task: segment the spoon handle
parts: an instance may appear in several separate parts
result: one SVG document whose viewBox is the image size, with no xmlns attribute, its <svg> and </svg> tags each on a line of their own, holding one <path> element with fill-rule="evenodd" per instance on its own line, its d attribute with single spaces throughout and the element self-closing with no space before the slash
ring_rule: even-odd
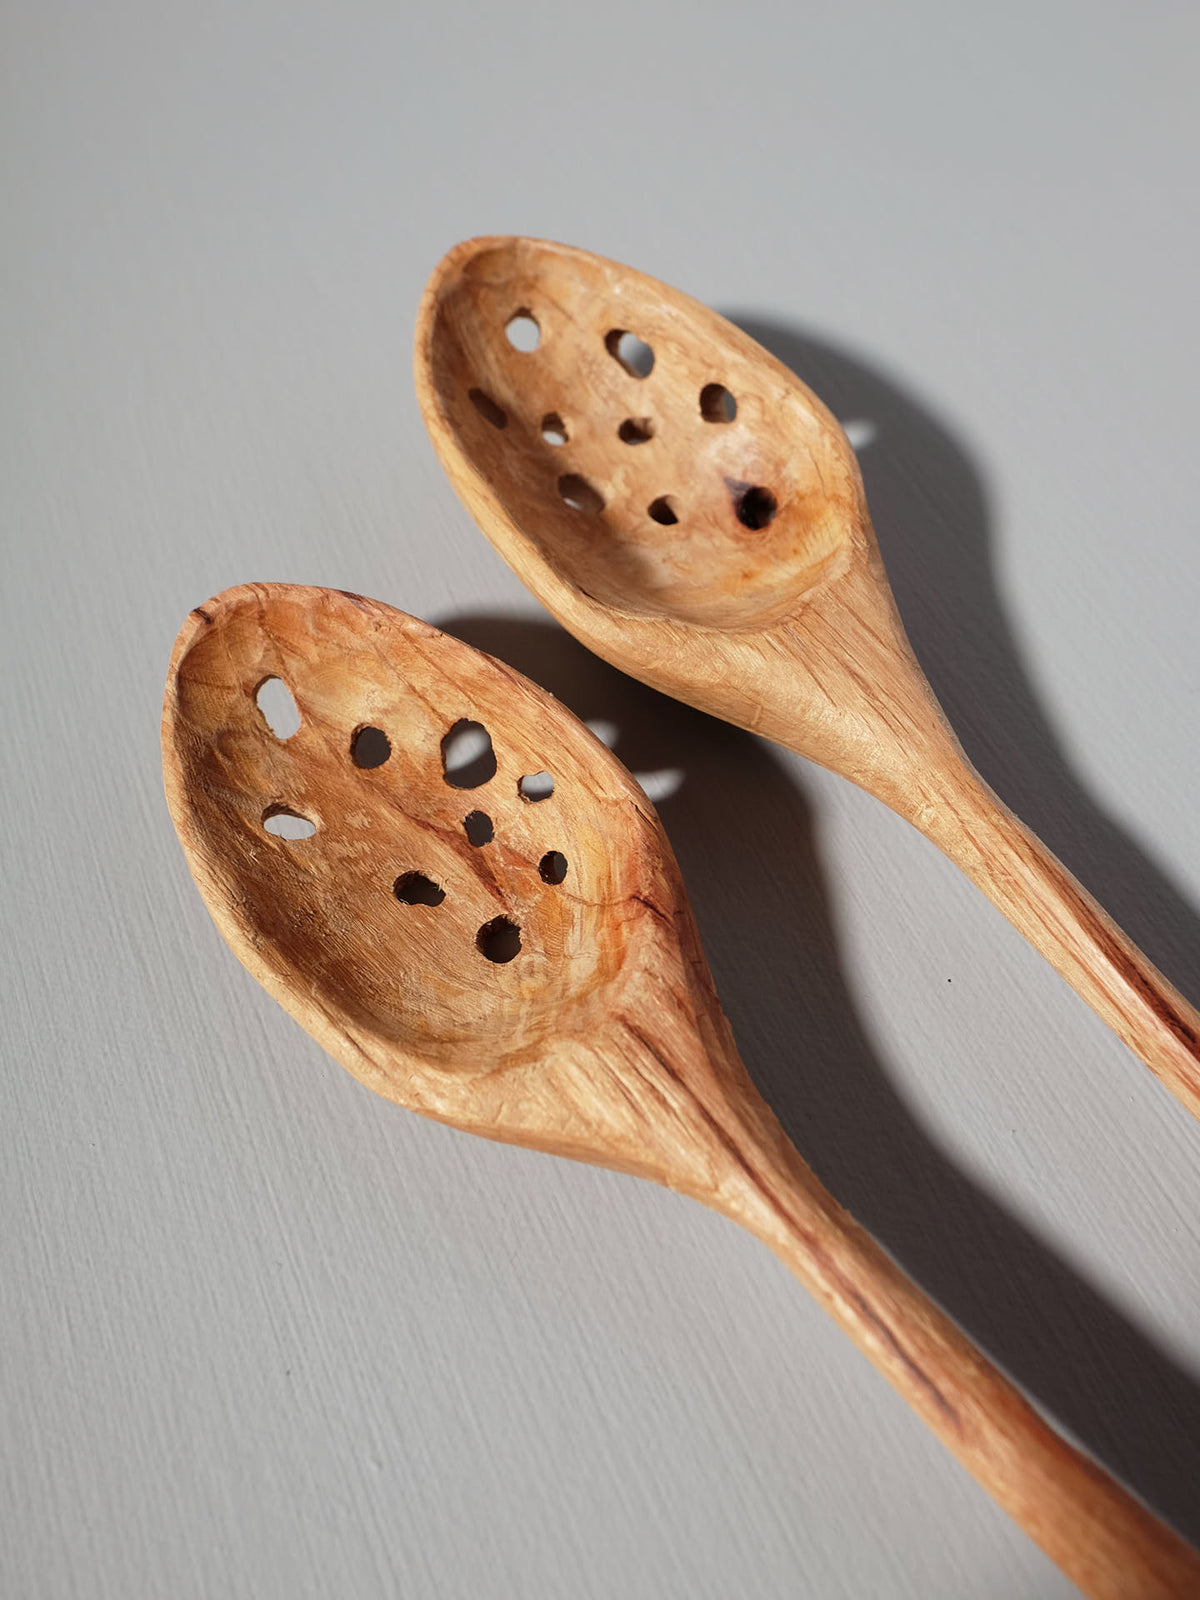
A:
<svg viewBox="0 0 1200 1600">
<path fill-rule="evenodd" d="M 930 786 L 940 791 L 908 817 L 971 879 L 1196 1118 L 1200 1118 L 1200 1015 L 1143 954 L 1048 849 L 1002 803 L 964 761 L 931 777 Z"/>
<path fill-rule="evenodd" d="M 1088 1458 L 1064 1440 L 828 1194 L 782 1134 L 765 1141 L 760 1128 L 752 1141 L 755 1153 L 744 1161 L 740 1196 L 726 1193 L 721 1209 L 765 1241 L 982 1486 L 1092 1600 L 1162 1600 L 1200 1594 L 1200 1555 Z"/>
</svg>

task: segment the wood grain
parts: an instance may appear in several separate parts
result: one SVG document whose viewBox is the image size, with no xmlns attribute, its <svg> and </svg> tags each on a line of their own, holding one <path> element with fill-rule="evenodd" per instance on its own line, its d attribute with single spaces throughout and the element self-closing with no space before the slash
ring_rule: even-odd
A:
<svg viewBox="0 0 1200 1600">
<path fill-rule="evenodd" d="M 429 282 L 418 317 L 415 374 L 423 415 L 444 469 L 484 532 L 525 583 L 566 627 L 608 661 L 668 694 L 778 742 L 860 784 L 914 824 L 954 860 L 1192 1113 L 1200 1117 L 1200 1016 L 1030 831 L 1005 808 L 968 762 L 913 656 L 885 576 L 853 451 L 833 415 L 796 376 L 731 323 L 665 284 L 588 252 L 525 238 L 484 238 L 460 244 L 442 260 Z M 655 352 L 646 374 L 619 360 L 619 333 L 634 333 Z M 535 321 L 540 338 L 534 350 L 516 349 L 505 333 L 513 317 Z M 656 509 L 665 499 L 675 520 L 664 523 Z"/>
<path fill-rule="evenodd" d="M 166 799 L 195 879 L 214 919 L 239 959 L 314 1037 L 370 1088 L 408 1108 L 479 1134 L 615 1168 L 663 1183 L 731 1217 L 767 1243 L 974 1476 L 1088 1594 L 1110 1600 L 1200 1592 L 1200 1557 L 1094 1464 L 1064 1441 L 824 1191 L 749 1082 L 714 990 L 678 869 L 653 807 L 619 763 L 568 711 L 510 669 L 400 612 L 339 591 L 252 584 L 226 592 L 190 614 L 173 653 L 162 718 Z M 448 761 L 447 737 L 466 720 L 490 733 L 495 769 L 469 791 Z M 261 709 L 263 684 L 279 681 L 295 699 L 299 729 L 280 738 Z M 519 932 L 519 950 L 492 960 L 484 934 L 499 918 Z M 312 825 L 308 838 L 281 838 L 266 825 L 284 814 Z M 521 778 L 544 771 L 554 780 L 548 798 L 526 799 Z M 474 844 L 465 818 L 483 810 L 494 825 L 491 840 Z M 562 876 L 541 870 L 549 851 L 566 858 Z"/>
</svg>

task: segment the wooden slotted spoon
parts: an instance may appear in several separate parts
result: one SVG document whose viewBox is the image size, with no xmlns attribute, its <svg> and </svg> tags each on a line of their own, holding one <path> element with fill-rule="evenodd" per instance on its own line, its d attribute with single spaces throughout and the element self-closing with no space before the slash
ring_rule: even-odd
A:
<svg viewBox="0 0 1200 1600">
<path fill-rule="evenodd" d="M 615 666 L 668 694 L 789 747 L 858 783 L 915 825 L 960 867 L 1183 1103 L 1200 1117 L 1200 1016 L 1032 833 L 1005 808 L 967 761 L 910 649 L 883 569 L 854 453 L 837 421 L 796 376 L 743 332 L 698 302 L 656 280 L 580 249 L 524 238 L 481 238 L 458 245 L 438 265 L 425 291 L 417 324 L 415 375 L 422 412 L 443 467 L 484 532 L 535 595 L 581 641 Z"/>
<path fill-rule="evenodd" d="M 163 710 L 163 761 L 167 800 L 192 873 L 215 921 L 239 959 L 311 1035 L 371 1089 L 411 1109 L 472 1132 L 631 1172 L 695 1197 L 761 1237 L 978 1480 L 1086 1593 L 1112 1600 L 1200 1593 L 1200 1556 L 1052 1429 L 818 1184 L 750 1083 L 720 1008 L 672 852 L 650 803 L 619 762 L 570 712 L 509 668 L 411 617 L 341 591 L 266 584 L 231 589 L 191 613 L 174 647 Z M 453 743 L 466 728 L 492 738 L 471 769 L 452 764 Z M 269 708 L 269 692 L 290 696 L 298 722 L 285 726 Z"/>
</svg>

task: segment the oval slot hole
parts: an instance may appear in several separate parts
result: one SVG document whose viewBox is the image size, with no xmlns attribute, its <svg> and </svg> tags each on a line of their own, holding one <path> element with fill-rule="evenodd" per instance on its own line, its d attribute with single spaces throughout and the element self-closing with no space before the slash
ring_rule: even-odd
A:
<svg viewBox="0 0 1200 1600">
<path fill-rule="evenodd" d="M 538 347 L 540 340 L 540 329 L 536 320 L 527 308 L 521 308 L 511 317 L 506 326 L 505 332 L 511 347 L 523 353 L 530 353 Z"/>
<path fill-rule="evenodd" d="M 706 422 L 720 424 L 732 422 L 737 416 L 737 403 L 732 394 L 721 384 L 713 383 L 705 386 L 700 393 L 700 414 Z"/>
<path fill-rule="evenodd" d="M 368 770 L 380 767 L 388 760 L 391 754 L 391 743 L 384 731 L 374 726 L 364 726 L 356 731 L 351 742 L 351 755 L 353 763 L 359 768 Z"/>
<path fill-rule="evenodd" d="M 505 410 L 480 388 L 473 388 L 468 391 L 468 397 L 475 408 L 494 428 L 503 429 L 507 426 L 508 418 Z"/>
<path fill-rule="evenodd" d="M 269 729 L 279 740 L 287 740 L 297 732 L 301 724 L 300 715 L 292 693 L 280 678 L 272 676 L 265 679 L 257 688 L 254 695 L 255 702 Z"/>
<path fill-rule="evenodd" d="M 519 780 L 518 789 L 522 798 L 531 802 L 538 802 L 549 798 L 554 792 L 554 779 L 548 772 L 542 771 L 537 773 L 523 776 Z"/>
<path fill-rule="evenodd" d="M 541 427 L 542 437 L 548 444 L 558 447 L 565 445 L 568 441 L 569 436 L 562 418 L 555 411 L 547 414 L 542 418 Z"/>
<path fill-rule="evenodd" d="M 558 490 L 563 501 L 572 508 L 593 515 L 603 510 L 604 504 L 603 496 L 584 478 L 577 474 L 565 474 L 558 479 Z"/>
<path fill-rule="evenodd" d="M 262 822 L 265 831 L 272 836 L 291 842 L 302 841 L 312 837 L 316 830 L 316 824 L 308 818 L 286 806 L 276 805 L 269 808 L 263 815 Z"/>
<path fill-rule="evenodd" d="M 676 525 L 679 520 L 672 498 L 668 496 L 659 496 L 648 506 L 648 515 L 657 523 L 665 526 Z"/>
<path fill-rule="evenodd" d="M 636 335 L 626 330 L 613 329 L 605 336 L 605 346 L 611 356 L 634 378 L 643 379 L 649 375 L 653 368 L 655 360 L 653 348 Z"/>
<path fill-rule="evenodd" d="M 555 885 L 561 884 L 565 878 L 568 864 L 567 859 L 562 852 L 555 850 L 550 850 L 542 857 L 539 866 L 539 873 L 542 880 L 548 884 Z"/>
<path fill-rule="evenodd" d="M 413 871 L 401 875 L 394 883 L 393 891 L 397 899 L 403 904 L 414 905 L 436 906 L 441 904 L 445 897 L 444 889 L 424 874 Z"/>
<path fill-rule="evenodd" d="M 618 436 L 621 441 L 631 445 L 638 445 L 649 441 L 653 436 L 654 429 L 650 418 L 631 418 L 624 419 L 618 430 Z"/>
<path fill-rule="evenodd" d="M 480 927 L 476 939 L 477 947 L 486 958 L 495 963 L 507 963 L 517 955 L 521 948 L 520 927 L 506 916 L 499 916 Z"/>
<path fill-rule="evenodd" d="M 491 817 L 481 811 L 473 811 L 464 818 L 464 830 L 471 845 L 481 847 L 491 842 L 494 837 L 494 828 Z"/>
<path fill-rule="evenodd" d="M 460 719 L 451 728 L 442 741 L 441 749 L 445 782 L 453 787 L 464 789 L 476 788 L 488 782 L 495 775 L 497 764 L 492 742 L 486 729 L 480 723 L 467 719 Z"/>
</svg>

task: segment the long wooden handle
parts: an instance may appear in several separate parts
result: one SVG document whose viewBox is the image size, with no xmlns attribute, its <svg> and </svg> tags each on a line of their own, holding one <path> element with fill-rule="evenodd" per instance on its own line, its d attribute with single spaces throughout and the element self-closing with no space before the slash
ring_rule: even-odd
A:
<svg viewBox="0 0 1200 1600">
<path fill-rule="evenodd" d="M 892 1262 L 868 1234 L 829 1196 L 781 1134 L 768 1160 L 746 1162 L 742 1200 L 723 1207 L 772 1249 L 995 1500 L 1015 1519 L 1085 1594 L 1100 1600 L 1171 1600 L 1200 1595 L 1200 1555 L 1095 1464 L 1061 1438 L 955 1326 Z"/>
<path fill-rule="evenodd" d="M 941 793 L 909 815 L 914 824 L 954 861 L 1191 1112 L 1200 1119 L 1200 1015 L 1131 941 L 1047 848 L 1005 807 L 966 763 L 945 775 Z"/>
</svg>

